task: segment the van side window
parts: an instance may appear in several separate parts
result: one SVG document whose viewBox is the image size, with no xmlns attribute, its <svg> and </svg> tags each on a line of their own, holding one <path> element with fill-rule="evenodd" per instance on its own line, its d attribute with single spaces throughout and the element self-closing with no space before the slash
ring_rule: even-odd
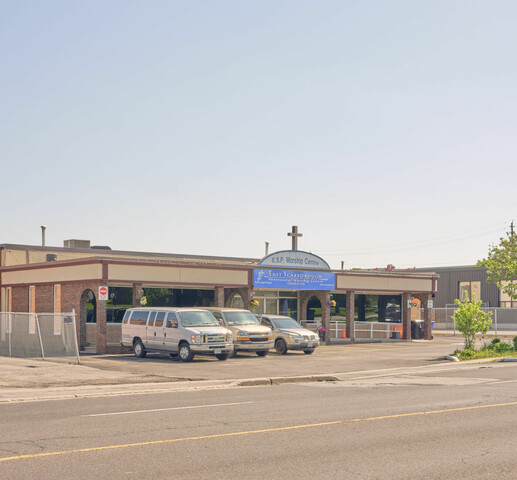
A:
<svg viewBox="0 0 517 480">
<path fill-rule="evenodd" d="M 148 326 L 153 326 L 154 320 L 156 316 L 157 312 L 153 311 L 149 317 Z"/>
<path fill-rule="evenodd" d="M 165 312 L 158 312 L 156 318 L 154 327 L 162 327 L 165 317 Z"/>
<path fill-rule="evenodd" d="M 134 312 L 133 310 L 129 323 L 132 325 L 146 325 L 148 316 L 149 315 L 149 311 L 145 311 L 135 310 Z"/>
<path fill-rule="evenodd" d="M 124 314 L 124 316 L 122 322 L 123 323 L 127 324 L 129 322 L 129 318 L 131 314 L 131 311 L 127 310 L 126 310 Z"/>
<path fill-rule="evenodd" d="M 174 312 L 169 312 L 167 316 L 167 320 L 166 325 L 167 328 L 176 328 L 178 327 L 178 323 L 176 315 Z"/>
</svg>

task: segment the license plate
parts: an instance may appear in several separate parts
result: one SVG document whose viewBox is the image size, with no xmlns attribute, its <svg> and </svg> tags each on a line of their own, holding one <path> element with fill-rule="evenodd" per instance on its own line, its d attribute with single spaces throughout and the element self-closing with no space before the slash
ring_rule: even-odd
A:
<svg viewBox="0 0 517 480">
<path fill-rule="evenodd" d="M 313 343 L 308 343 L 308 347 L 313 347 Z"/>
<path fill-rule="evenodd" d="M 222 352 L 222 350 L 220 349 L 216 349 L 215 351 L 214 349 L 214 354 L 221 354 Z"/>
</svg>

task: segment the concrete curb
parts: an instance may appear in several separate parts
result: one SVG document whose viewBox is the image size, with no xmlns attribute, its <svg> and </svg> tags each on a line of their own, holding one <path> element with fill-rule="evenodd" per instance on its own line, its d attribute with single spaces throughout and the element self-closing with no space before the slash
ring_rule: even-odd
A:
<svg viewBox="0 0 517 480">
<path fill-rule="evenodd" d="M 310 375 L 306 376 L 286 377 L 259 378 L 242 380 L 235 383 L 236 386 L 253 386 L 276 385 L 292 383 L 299 383 L 316 382 L 331 381 L 336 382 L 341 380 L 337 377 L 332 375 Z"/>
</svg>

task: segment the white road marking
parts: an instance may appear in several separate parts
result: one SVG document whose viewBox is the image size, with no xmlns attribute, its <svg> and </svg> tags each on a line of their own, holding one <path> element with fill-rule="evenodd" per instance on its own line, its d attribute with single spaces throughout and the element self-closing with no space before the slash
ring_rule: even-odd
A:
<svg viewBox="0 0 517 480">
<path fill-rule="evenodd" d="M 251 401 L 246 402 L 240 402 L 219 404 L 201 405 L 192 406 L 176 407 L 142 410 L 117 412 L 96 414 L 81 415 L 84 417 L 95 417 L 104 416 L 121 415 L 143 413 L 156 412 L 165 411 L 178 410 L 191 409 L 204 408 L 215 407 L 230 406 L 248 404 L 255 403 Z"/>
</svg>

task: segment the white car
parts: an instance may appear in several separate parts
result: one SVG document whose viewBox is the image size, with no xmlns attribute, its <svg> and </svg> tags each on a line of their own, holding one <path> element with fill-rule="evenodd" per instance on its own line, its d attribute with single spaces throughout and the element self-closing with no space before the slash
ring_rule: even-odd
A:
<svg viewBox="0 0 517 480">
<path fill-rule="evenodd" d="M 319 343 L 318 335 L 311 331 L 301 326 L 297 321 L 290 317 L 278 315 L 269 315 L 265 314 L 260 316 L 261 323 L 266 326 L 272 328 L 275 348 L 277 353 L 284 355 L 289 350 L 302 350 L 306 354 L 312 354 Z"/>
</svg>

